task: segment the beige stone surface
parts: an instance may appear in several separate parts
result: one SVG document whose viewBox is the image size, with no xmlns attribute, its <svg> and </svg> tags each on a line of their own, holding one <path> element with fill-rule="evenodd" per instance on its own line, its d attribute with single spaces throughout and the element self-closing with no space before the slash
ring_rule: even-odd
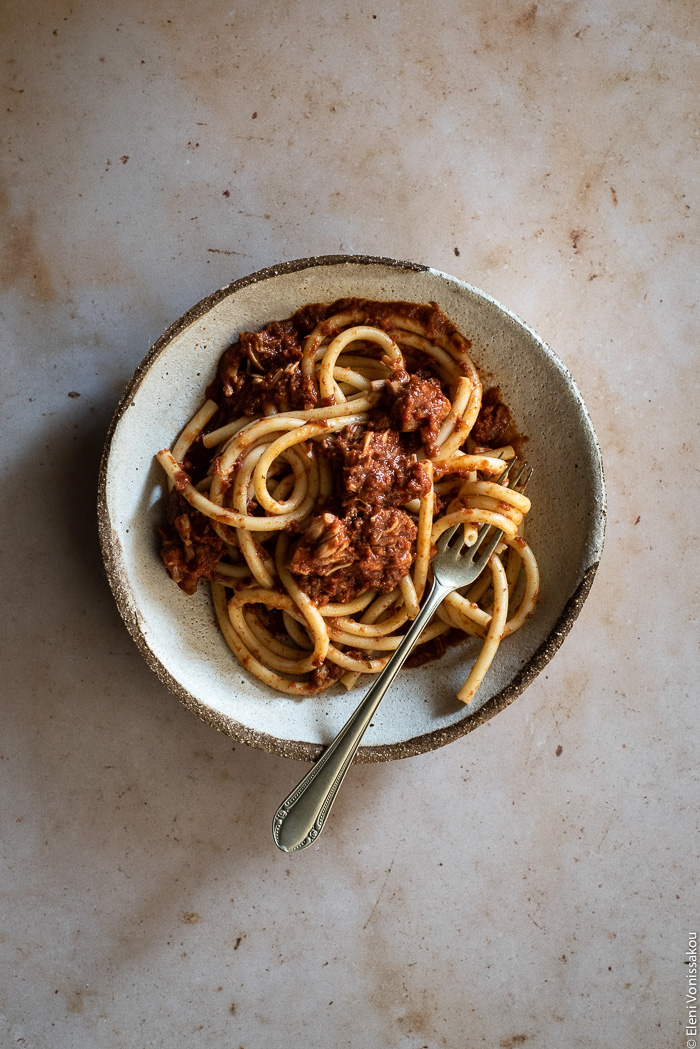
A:
<svg viewBox="0 0 700 1049">
<path fill-rule="evenodd" d="M 0 1045 L 70 1049 L 202 1046 L 260 1049 L 295 1046 L 638 1049 L 685 1045 L 688 934 L 697 928 L 697 562 L 698 38 L 697 10 L 686 2 L 404 3 L 164 3 L 7 0 L 3 10 L 2 291 L 4 578 L 0 986 Z M 554 347 L 581 387 L 602 444 L 610 506 L 606 551 L 591 596 L 561 652 L 520 699 L 484 727 L 438 752 L 399 762 L 353 769 L 319 845 L 296 857 L 275 852 L 270 817 L 302 766 L 231 743 L 183 709 L 149 672 L 120 621 L 102 571 L 94 523 L 97 464 L 109 419 L 127 378 L 160 332 L 203 295 L 249 272 L 287 259 L 340 252 L 407 258 L 455 274 L 509 306 Z"/>
</svg>

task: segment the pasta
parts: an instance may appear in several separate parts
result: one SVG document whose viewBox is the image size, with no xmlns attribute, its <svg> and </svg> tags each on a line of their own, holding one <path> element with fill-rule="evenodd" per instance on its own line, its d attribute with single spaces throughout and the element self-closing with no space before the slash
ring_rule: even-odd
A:
<svg viewBox="0 0 700 1049">
<path fill-rule="evenodd" d="M 439 535 L 454 524 L 463 525 L 466 543 L 473 544 L 483 522 L 503 530 L 503 537 L 486 570 L 473 586 L 447 596 L 410 657 L 416 665 L 441 655 L 449 644 L 470 635 L 484 642 L 458 698 L 471 704 L 501 641 L 523 625 L 533 613 L 539 594 L 538 563 L 521 533 L 531 501 L 507 480 L 517 434 L 497 388 L 484 392 L 468 341 L 436 305 L 348 299 L 307 305 L 285 321 L 273 321 L 258 332 L 243 332 L 223 355 L 205 401 L 172 447 L 156 454 L 169 484 L 167 522 L 160 530 L 162 559 L 175 582 L 187 593 L 194 593 L 200 579 L 209 580 L 221 632 L 243 667 L 266 684 L 289 695 L 306 696 L 329 688 L 338 680 L 351 689 L 361 675 L 379 673 L 417 612 L 430 580 L 430 564 Z"/>
</svg>

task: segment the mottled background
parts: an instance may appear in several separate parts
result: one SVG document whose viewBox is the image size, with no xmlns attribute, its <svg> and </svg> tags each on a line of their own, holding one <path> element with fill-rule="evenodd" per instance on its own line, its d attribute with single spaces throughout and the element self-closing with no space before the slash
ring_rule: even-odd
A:
<svg viewBox="0 0 700 1049">
<path fill-rule="evenodd" d="M 2 297 L 4 575 L 3 676 L 0 1042 L 5 1047 L 311 1047 L 662 1049 L 684 1044 L 687 936 L 696 918 L 697 729 L 694 714 L 697 480 L 698 17 L 691 0 L 520 2 L 242 2 L 4 0 L 2 15 Z M 119 618 L 102 571 L 95 526 L 96 472 L 105 431 L 126 379 L 162 330 L 203 295 L 249 272 L 287 259 L 333 253 L 366 253 L 419 261 L 461 277 L 510 306 L 552 345 L 573 373 L 588 404 L 604 453 L 610 510 L 606 550 L 590 599 L 560 653 L 520 699 L 485 727 L 442 750 L 410 760 L 353 769 L 320 845 L 299 856 L 284 856 L 272 846 L 269 818 L 303 767 L 232 743 L 179 706 L 147 669 Z"/>
</svg>

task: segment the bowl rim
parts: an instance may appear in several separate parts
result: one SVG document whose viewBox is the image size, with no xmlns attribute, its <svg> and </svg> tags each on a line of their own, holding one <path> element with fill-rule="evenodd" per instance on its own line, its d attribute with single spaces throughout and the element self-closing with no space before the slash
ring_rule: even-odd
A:
<svg viewBox="0 0 700 1049">
<path fill-rule="evenodd" d="M 589 429 L 601 487 L 600 523 L 601 531 L 598 558 L 584 570 L 581 580 L 549 634 L 511 680 L 470 717 L 449 726 L 393 743 L 359 747 L 355 761 L 359 763 L 381 762 L 414 756 L 439 748 L 474 730 L 503 710 L 521 694 L 552 658 L 573 626 L 590 591 L 603 551 L 606 516 L 606 492 L 601 451 L 587 408 L 573 377 L 557 355 L 525 321 L 495 299 L 467 282 L 424 264 L 371 255 L 328 255 L 302 258 L 267 267 L 231 282 L 200 300 L 168 327 L 151 347 L 129 380 L 110 421 L 100 461 L 97 491 L 97 517 L 100 546 L 108 580 L 121 617 L 145 661 L 171 693 L 203 721 L 235 740 L 266 752 L 297 760 L 314 761 L 322 752 L 326 745 L 298 740 L 286 740 L 251 728 L 201 702 L 177 681 L 150 648 L 142 631 L 139 612 L 130 588 L 121 555 L 121 546 L 110 520 L 107 497 L 110 452 L 117 426 L 154 362 L 177 336 L 223 300 L 251 285 L 305 269 L 344 264 L 379 265 L 417 272 L 428 272 L 447 278 L 494 305 L 528 332 L 562 371 L 578 400 Z"/>
</svg>

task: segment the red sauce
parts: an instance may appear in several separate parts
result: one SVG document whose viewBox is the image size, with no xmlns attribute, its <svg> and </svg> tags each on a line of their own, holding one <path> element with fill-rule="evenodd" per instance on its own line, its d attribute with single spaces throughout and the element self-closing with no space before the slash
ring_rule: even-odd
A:
<svg viewBox="0 0 700 1049">
<path fill-rule="evenodd" d="M 358 500 L 368 505 L 379 506 L 400 506 L 415 498 L 419 498 L 430 490 L 430 480 L 422 464 L 418 462 L 413 462 L 402 446 L 399 433 L 392 430 L 356 432 L 348 429 L 340 432 L 333 445 L 337 461 L 342 464 L 342 482 L 341 489 L 347 502 Z"/>
<path fill-rule="evenodd" d="M 501 392 L 499 387 L 492 387 L 484 392 L 481 409 L 471 432 L 471 436 L 476 443 L 488 447 L 496 447 L 500 445 L 511 444 L 518 440 L 518 434 L 512 420 L 511 414 L 507 406 L 501 401 Z"/>
<path fill-rule="evenodd" d="M 173 479 L 175 489 L 179 492 L 184 491 L 188 486 L 190 482 L 190 479 L 187 473 L 182 470 L 177 470 Z"/>
<path fill-rule="evenodd" d="M 358 319 L 354 323 L 371 325 L 388 331 L 393 328 L 392 318 L 397 314 L 420 322 L 426 327 L 429 337 L 455 333 L 457 329 L 435 304 L 423 304 L 400 302 L 381 302 L 348 298 L 329 303 L 308 304 L 286 320 L 270 322 L 258 332 L 242 332 L 221 358 L 216 377 L 207 390 L 207 396 L 220 405 L 220 412 L 211 425 L 212 429 L 231 419 L 246 415 L 263 414 L 267 407 L 280 411 L 308 409 L 318 406 L 318 394 L 313 384 L 302 376 L 300 365 L 305 339 L 318 325 L 339 313 L 357 313 Z M 333 334 L 329 325 L 328 333 Z"/>
<path fill-rule="evenodd" d="M 289 568 L 297 577 L 297 584 L 319 605 L 335 602 L 348 602 L 369 589 L 384 593 L 391 591 L 409 571 L 412 563 L 417 528 L 407 513 L 399 508 L 372 507 L 355 500 L 342 518 L 327 512 L 314 517 L 294 549 Z"/>
<path fill-rule="evenodd" d="M 176 484 L 169 496 L 165 526 L 158 529 L 161 539 L 161 557 L 172 578 L 188 594 L 195 594 L 200 577 L 209 581 L 224 551 L 224 544 L 211 527 L 209 519 L 191 507 L 178 491 Z"/>
<path fill-rule="evenodd" d="M 438 450 L 436 441 L 441 425 L 451 408 L 450 402 L 441 389 L 440 382 L 435 378 L 426 378 L 419 375 L 409 375 L 403 370 L 395 369 L 391 378 L 387 380 L 384 395 L 384 404 L 389 404 L 389 420 L 394 429 L 403 433 L 419 431 L 429 457 L 437 455 Z"/>
</svg>

